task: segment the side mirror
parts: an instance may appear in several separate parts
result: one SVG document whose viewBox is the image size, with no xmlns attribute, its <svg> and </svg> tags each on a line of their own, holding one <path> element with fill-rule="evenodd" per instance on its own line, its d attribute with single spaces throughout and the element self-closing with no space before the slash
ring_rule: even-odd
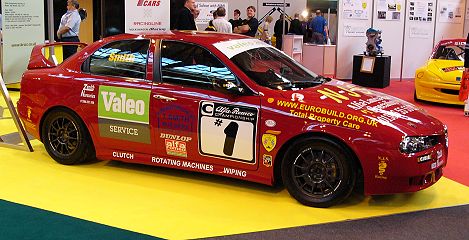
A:
<svg viewBox="0 0 469 240">
<path fill-rule="evenodd" d="M 226 94 L 234 94 L 239 95 L 244 93 L 245 92 L 243 87 L 239 86 L 232 82 L 224 79 L 216 79 L 216 78 L 212 80 L 212 84 L 215 90 Z"/>
</svg>

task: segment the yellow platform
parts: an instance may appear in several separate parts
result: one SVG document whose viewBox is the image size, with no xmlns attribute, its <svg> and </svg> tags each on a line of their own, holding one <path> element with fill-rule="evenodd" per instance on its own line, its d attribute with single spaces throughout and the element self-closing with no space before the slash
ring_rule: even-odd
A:
<svg viewBox="0 0 469 240">
<path fill-rule="evenodd" d="M 0 199 L 11 201 L 87 220 L 163 238 L 178 239 L 197 238 L 250 232 L 346 220 L 465 204 L 469 204 L 469 188 L 445 178 L 430 188 L 413 194 L 401 194 L 378 197 L 364 197 L 357 194 L 344 204 L 328 209 L 319 209 L 303 206 L 290 197 L 286 190 L 215 176 L 149 166 L 121 163 L 113 161 L 99 162 L 76 166 L 66 166 L 58 164 L 51 159 L 40 142 L 36 140 L 31 142 L 36 152 L 30 152 L 0 148 Z M 16 130 L 0 119 L 0 129 Z M 18 95 L 14 93 L 12 98 L 17 99 Z"/>
</svg>

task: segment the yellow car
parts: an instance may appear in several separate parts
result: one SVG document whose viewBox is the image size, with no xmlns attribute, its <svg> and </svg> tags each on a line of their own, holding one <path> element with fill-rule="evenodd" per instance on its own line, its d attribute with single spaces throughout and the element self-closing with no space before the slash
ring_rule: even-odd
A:
<svg viewBox="0 0 469 240">
<path fill-rule="evenodd" d="M 464 65 L 464 48 L 466 43 L 466 39 L 447 39 L 439 42 L 435 47 L 430 58 L 424 66 L 416 70 L 415 77 L 415 91 L 414 96 L 415 100 L 420 100 L 450 104 L 463 105 L 465 102 L 459 101 L 458 97 Z"/>
</svg>

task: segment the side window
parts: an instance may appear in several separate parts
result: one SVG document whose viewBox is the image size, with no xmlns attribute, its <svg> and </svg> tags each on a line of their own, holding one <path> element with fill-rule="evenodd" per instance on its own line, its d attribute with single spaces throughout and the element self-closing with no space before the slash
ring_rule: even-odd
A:
<svg viewBox="0 0 469 240">
<path fill-rule="evenodd" d="M 234 82 L 237 80 L 236 79 L 229 69 L 207 50 L 197 45 L 173 41 L 163 41 L 161 48 L 161 64 L 162 78 L 163 82 L 193 87 L 208 89 L 212 89 L 212 80 L 217 79 L 222 79 Z"/>
<path fill-rule="evenodd" d="M 110 43 L 97 50 L 90 58 L 89 63 L 90 63 L 89 72 L 93 74 L 100 75 L 135 78 L 144 79 L 146 78 L 146 72 L 149 44 L 149 40 L 144 39 L 142 40 L 130 40 L 118 41 Z"/>
</svg>

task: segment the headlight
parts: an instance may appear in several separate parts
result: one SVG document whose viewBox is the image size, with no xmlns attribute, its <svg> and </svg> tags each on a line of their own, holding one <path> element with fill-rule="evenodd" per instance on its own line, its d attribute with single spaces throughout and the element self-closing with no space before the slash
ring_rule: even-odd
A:
<svg viewBox="0 0 469 240">
<path fill-rule="evenodd" d="M 434 146 L 438 143 L 438 136 L 432 136 L 412 137 L 406 136 L 408 137 L 404 137 L 400 144 L 399 150 L 403 153 L 407 153 L 407 154 L 419 152 L 425 150 Z"/>
</svg>

